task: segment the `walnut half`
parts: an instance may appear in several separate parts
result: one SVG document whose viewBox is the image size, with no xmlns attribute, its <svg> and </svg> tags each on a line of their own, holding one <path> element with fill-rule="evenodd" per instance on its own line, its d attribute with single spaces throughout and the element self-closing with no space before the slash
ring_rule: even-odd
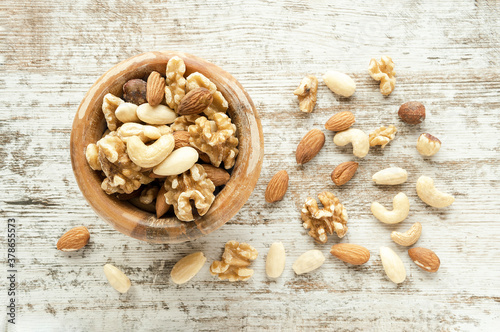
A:
<svg viewBox="0 0 500 332">
<path fill-rule="evenodd" d="M 378 145 L 380 145 L 382 149 L 383 148 L 392 140 L 395 138 L 395 135 L 397 131 L 396 127 L 393 125 L 389 125 L 388 127 L 382 126 L 374 131 L 375 132 L 370 133 L 369 138 L 371 148 L 372 147 Z"/>
<path fill-rule="evenodd" d="M 396 79 L 395 77 L 396 73 L 394 70 L 394 63 L 389 56 L 382 56 L 381 60 L 380 62 L 375 59 L 371 59 L 369 66 L 369 72 L 372 78 L 380 82 L 380 90 L 383 95 L 387 95 L 391 94 L 395 87 Z"/>
<path fill-rule="evenodd" d="M 345 208 L 335 196 L 335 195 L 329 192 L 322 192 L 318 197 L 323 206 L 323 209 L 319 209 L 317 202 L 314 198 L 308 197 L 303 207 L 301 215 L 303 222 L 303 227 L 310 230 L 308 234 L 318 242 L 323 243 L 327 243 L 327 234 L 333 234 L 334 231 L 341 239 L 347 233 L 348 227 L 346 226 L 348 217 Z"/>
<path fill-rule="evenodd" d="M 192 200 L 200 216 L 205 215 L 208 211 L 215 198 L 214 194 L 215 186 L 211 180 L 207 178 L 207 175 L 203 166 L 196 164 L 190 169 L 182 174 L 169 176 L 165 179 L 164 186 L 166 192 L 164 196 L 167 204 L 174 206 L 174 212 L 178 219 L 184 221 L 190 221 L 194 220 L 191 203 Z"/>
<path fill-rule="evenodd" d="M 239 243 L 236 241 L 228 241 L 225 246 L 225 250 L 222 256 L 222 261 L 214 261 L 210 267 L 210 271 L 212 275 L 218 275 L 220 280 L 239 281 L 247 280 L 253 275 L 254 271 L 248 268 L 252 261 L 256 259 L 258 255 L 257 250 L 247 243 Z"/>
<path fill-rule="evenodd" d="M 317 96 L 318 80 L 315 76 L 311 75 L 307 75 L 309 76 L 304 77 L 301 82 L 298 88 L 293 93 L 298 96 L 300 109 L 302 112 L 311 113 L 315 106 L 317 100 Z"/>
</svg>

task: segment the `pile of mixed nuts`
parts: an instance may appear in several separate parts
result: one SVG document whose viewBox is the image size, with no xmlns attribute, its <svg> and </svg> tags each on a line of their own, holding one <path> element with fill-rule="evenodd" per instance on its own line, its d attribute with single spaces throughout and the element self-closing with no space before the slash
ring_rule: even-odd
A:
<svg viewBox="0 0 500 332">
<path fill-rule="evenodd" d="M 304 228 L 309 230 L 308 234 L 317 242 L 323 244 L 327 242 L 327 236 L 336 233 L 339 238 L 344 237 L 348 231 L 347 222 L 348 218 L 346 209 L 332 192 L 323 192 L 318 195 L 322 208 L 318 206 L 316 199 L 308 197 L 301 211 L 301 216 Z M 356 120 L 353 112 L 343 111 L 332 116 L 325 124 L 325 129 L 336 132 L 333 141 L 338 147 L 352 144 L 354 157 L 363 158 L 368 154 L 370 147 L 379 146 L 383 149 L 395 138 L 397 131 L 395 125 L 382 126 L 368 135 L 361 130 L 352 127 Z M 235 281 L 248 280 L 255 272 L 248 267 L 258 256 L 258 251 L 249 244 L 230 241 L 226 243 L 221 260 L 212 262 L 210 272 L 223 280 Z M 375 218 L 386 224 L 394 224 L 402 222 L 409 215 L 410 205 L 408 197 L 403 193 L 398 193 L 393 200 L 393 210 L 388 210 L 378 202 L 372 202 L 371 210 Z M 393 60 L 389 57 L 384 55 L 380 61 L 372 59 L 369 65 L 369 73 L 375 80 L 380 81 L 380 90 L 383 95 L 388 95 L 394 90 L 396 81 Z M 420 199 L 430 206 L 441 208 L 451 205 L 454 201 L 454 197 L 435 188 L 433 179 L 422 175 L 416 182 L 416 191 Z M 177 284 L 183 284 L 190 280 L 199 272 L 206 262 L 206 258 L 201 251 L 186 256 L 176 263 L 171 272 L 172 281 Z M 305 135 L 297 146 L 296 155 L 297 164 L 304 165 L 315 157 L 325 144 L 325 135 L 320 129 L 312 129 Z M 342 243 L 331 246 L 330 254 L 347 263 L 355 265 L 365 264 L 370 258 L 370 251 L 359 244 Z M 389 279 L 395 283 L 402 283 L 406 277 L 406 270 L 399 256 L 390 247 L 380 247 L 380 256 L 383 267 Z M 317 99 L 318 78 L 308 74 L 293 93 L 298 96 L 300 110 L 309 113 L 313 112 Z M 331 91 L 345 97 L 353 95 L 356 89 L 356 84 L 348 75 L 334 71 L 328 71 L 322 79 Z M 266 275 L 271 278 L 278 278 L 284 272 L 286 255 L 284 245 L 280 242 L 271 244 L 266 261 Z M 90 235 L 87 229 L 82 226 L 71 229 L 60 238 L 57 244 L 58 249 L 64 251 L 74 251 L 82 248 L 88 243 Z M 269 203 L 280 201 L 288 190 L 289 176 L 285 169 L 275 174 L 269 182 L 265 194 L 265 200 Z M 311 250 L 302 254 L 294 263 L 292 267 L 297 275 L 310 272 L 320 267 L 326 261 L 323 253 L 318 250 Z M 439 269 L 440 261 L 438 257 L 432 250 L 424 248 L 412 248 L 407 252 L 417 266 L 428 272 L 435 272 Z M 376 172 L 371 178 L 377 185 L 397 185 L 406 182 L 409 174 L 403 169 L 396 166 Z M 401 120 L 409 124 L 420 124 L 425 118 L 425 106 L 418 102 L 409 102 L 400 106 L 398 114 Z M 339 165 L 332 171 L 331 178 L 335 186 L 342 186 L 353 178 L 359 166 L 359 162 L 349 161 Z M 129 278 L 117 268 L 107 263 L 104 267 L 104 272 L 110 284 L 121 293 L 127 292 L 131 285 Z M 390 236 L 397 245 L 410 246 L 417 242 L 422 232 L 422 225 L 416 221 L 406 233 L 392 232 Z M 442 144 L 435 136 L 425 133 L 419 136 L 416 146 L 418 152 L 424 156 L 431 156 L 438 152 Z M 193 107 L 184 104 L 189 100 L 183 98 L 186 102 L 178 101 L 176 110 Z M 208 166 L 205 171 L 210 179 L 212 167 Z M 143 102 L 160 97 L 148 96 Z M 175 136 L 175 144 L 183 138 Z M 184 131 L 175 131 L 173 136 L 177 133 L 187 133 Z M 210 156 L 211 161 L 218 156 Z"/>
</svg>

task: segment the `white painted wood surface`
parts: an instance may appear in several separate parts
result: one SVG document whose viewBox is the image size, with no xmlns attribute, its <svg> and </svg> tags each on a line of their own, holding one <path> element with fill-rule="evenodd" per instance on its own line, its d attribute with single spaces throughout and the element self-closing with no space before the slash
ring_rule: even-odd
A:
<svg viewBox="0 0 500 332">
<path fill-rule="evenodd" d="M 500 214 L 499 210 L 500 76 L 500 10 L 497 1 L 370 1 L 265 1 L 245 2 L 89 0 L 75 1 L 4 0 L 0 4 L 1 49 L 0 110 L 1 237 L 2 265 L 6 271 L 6 219 L 16 217 L 18 242 L 17 325 L 9 326 L 3 313 L 0 330 L 39 331 L 294 330 L 365 330 L 398 331 L 438 330 L 493 331 L 500 322 Z M 247 90 L 260 113 L 265 135 L 265 158 L 260 180 L 251 198 L 237 216 L 218 231 L 195 242 L 173 245 L 152 245 L 121 235 L 98 218 L 85 202 L 73 177 L 69 154 L 69 138 L 73 116 L 85 92 L 102 73 L 116 63 L 140 52 L 163 49 L 179 50 L 201 56 L 233 74 Z M 399 130 L 396 139 L 381 152 L 377 147 L 363 160 L 355 177 L 339 190 L 330 180 L 330 173 L 337 164 L 353 159 L 350 147 L 336 148 L 322 124 L 338 110 L 351 110 L 357 117 L 356 127 L 369 132 L 383 124 L 395 124 Z M 332 190 L 346 206 L 350 217 L 348 235 L 341 241 L 332 235 L 326 245 L 316 245 L 301 226 L 299 210 L 305 198 L 325 190 Z M 336 98 L 320 80 L 318 103 L 313 114 L 301 114 L 292 92 L 306 73 L 321 76 L 329 68 L 349 73 L 357 82 L 357 91 L 351 99 Z M 246 241 L 259 249 L 260 256 L 252 265 L 256 273 L 250 281 L 239 283 L 222 282 L 208 273 L 209 262 L 220 258 L 226 240 Z M 390 241 L 391 230 L 405 230 L 416 220 L 423 224 L 423 234 L 417 245 L 433 249 L 442 260 L 437 274 L 427 274 L 411 262 L 404 249 Z M 410 197 L 411 211 L 406 221 L 393 227 L 381 224 L 370 213 L 369 204 L 375 199 L 387 205 L 399 190 Z M 392 55 L 397 69 L 397 86 L 391 97 L 383 97 L 367 72 L 369 58 Z M 418 199 L 413 185 L 422 173 L 433 177 L 440 188 L 456 196 L 455 204 L 444 210 L 431 209 Z M 170 268 L 182 256 L 200 249 L 209 258 L 205 267 L 188 285 L 176 286 L 169 279 Z M 303 167 L 296 166 L 294 152 L 299 139 L 311 128 L 323 128 L 328 140 L 318 156 Z M 380 245 L 388 245 L 401 255 L 408 273 L 407 281 L 397 287 L 385 278 L 378 253 Z M 350 267 L 328 254 L 330 246 L 339 242 L 357 243 L 370 249 L 373 258 L 363 267 Z M 54 248 L 58 238 L 66 229 L 83 224 L 91 231 L 91 244 L 77 253 L 61 253 Z M 274 241 L 283 241 L 288 254 L 285 274 L 275 282 L 266 278 L 264 270 L 266 251 Z M 372 173 L 389 165 L 405 167 L 409 173 L 409 182 L 394 188 L 376 187 L 370 180 Z M 290 267 L 299 254 L 316 247 L 328 257 L 321 270 L 296 277 Z M 283 201 L 273 205 L 264 203 L 264 189 L 274 173 L 283 168 L 290 173 L 290 187 Z M 409 100 L 420 100 L 427 106 L 427 120 L 414 128 L 397 120 L 398 105 Z M 108 286 L 101 269 L 106 262 L 124 269 L 134 284 L 128 294 L 121 295 Z M 424 160 L 415 149 L 416 138 L 424 130 L 440 138 L 444 145 L 437 156 Z M 2 287 L 0 300 L 7 305 L 7 287 Z"/>
</svg>

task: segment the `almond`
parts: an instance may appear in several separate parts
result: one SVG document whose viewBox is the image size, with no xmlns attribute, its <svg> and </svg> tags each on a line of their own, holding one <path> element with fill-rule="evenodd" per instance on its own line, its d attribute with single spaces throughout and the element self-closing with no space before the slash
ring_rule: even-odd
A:
<svg viewBox="0 0 500 332">
<path fill-rule="evenodd" d="M 301 255 L 294 263 L 292 267 L 295 273 L 298 275 L 310 272 L 317 269 L 325 262 L 325 258 L 321 251 L 317 250 L 309 250 Z"/>
<path fill-rule="evenodd" d="M 300 165 L 307 163 L 317 155 L 323 146 L 325 141 L 325 135 L 321 130 L 317 129 L 312 129 L 302 138 L 298 145 L 296 152 L 296 162 Z"/>
<path fill-rule="evenodd" d="M 408 250 L 409 257 L 414 261 L 414 263 L 422 269 L 428 272 L 437 272 L 440 266 L 440 259 L 432 250 L 420 247 L 416 247 Z"/>
<path fill-rule="evenodd" d="M 163 101 L 165 89 L 165 84 L 166 86 L 165 80 L 158 72 L 154 71 L 149 75 L 147 82 L 146 97 L 148 104 L 154 107 L 158 105 Z"/>
<path fill-rule="evenodd" d="M 399 109 L 398 114 L 401 120 L 409 124 L 420 124 L 425 118 L 426 113 L 425 112 L 425 108 L 423 104 L 419 102 L 414 101 L 410 101 L 401 105 Z"/>
<path fill-rule="evenodd" d="M 174 149 L 177 149 L 183 147 L 187 147 L 191 146 L 189 142 L 190 136 L 189 132 L 185 131 L 175 131 L 173 134 L 175 142 Z"/>
<path fill-rule="evenodd" d="M 355 265 L 361 265 L 365 263 L 369 260 L 370 256 L 369 250 L 362 246 L 348 243 L 343 243 L 337 244 L 331 247 L 330 253 L 334 256 L 345 262 Z"/>
<path fill-rule="evenodd" d="M 170 205 L 166 203 L 166 200 L 164 195 L 166 191 L 165 187 L 162 185 L 159 190 L 157 195 L 156 202 L 156 212 L 157 218 L 161 217 L 170 209 Z"/>
<path fill-rule="evenodd" d="M 125 293 L 130 289 L 131 285 L 130 279 L 120 270 L 116 267 L 110 264 L 106 264 L 103 268 L 106 277 L 111 286 L 116 290 L 121 293 Z"/>
<path fill-rule="evenodd" d="M 266 273 L 268 277 L 273 278 L 278 278 L 283 272 L 285 267 L 286 255 L 284 246 L 281 242 L 277 242 L 272 244 L 268 252 L 266 260 Z"/>
<path fill-rule="evenodd" d="M 266 202 L 271 203 L 282 200 L 287 190 L 288 186 L 289 178 L 288 174 L 286 170 L 281 170 L 274 175 L 268 184 L 265 194 L 265 198 Z"/>
<path fill-rule="evenodd" d="M 351 127 L 354 123 L 355 122 L 355 118 L 354 114 L 348 111 L 344 111 L 338 113 L 334 115 L 325 123 L 325 127 L 327 130 L 336 131 L 342 131 L 346 130 Z"/>
<path fill-rule="evenodd" d="M 197 88 L 192 90 L 183 97 L 176 112 L 180 115 L 185 115 L 198 114 L 202 112 L 212 103 L 213 97 L 209 90 L 205 88 Z"/>
<path fill-rule="evenodd" d="M 387 247 L 380 247 L 380 255 L 383 267 L 387 275 L 391 281 L 397 284 L 403 282 L 406 278 L 406 271 L 403 263 L 399 256 L 391 249 Z"/>
<path fill-rule="evenodd" d="M 83 226 L 79 226 L 72 229 L 68 231 L 58 240 L 57 245 L 57 249 L 65 252 L 74 251 L 78 250 L 82 248 L 88 243 L 90 238 L 90 234 L 87 228 Z"/>
<path fill-rule="evenodd" d="M 348 182 L 354 175 L 359 165 L 357 162 L 344 162 L 337 166 L 332 173 L 331 176 L 332 181 L 338 186 L 340 186 Z"/>
<path fill-rule="evenodd" d="M 172 269 L 171 274 L 171 278 L 174 283 L 179 284 L 183 284 L 187 282 L 193 278 L 201 269 L 205 263 L 207 259 L 202 252 L 195 252 L 184 257 L 177 262 Z"/>
<path fill-rule="evenodd" d="M 216 187 L 224 185 L 228 182 L 230 178 L 230 174 L 225 170 L 221 168 L 206 164 L 202 164 L 203 168 L 204 168 L 208 178 L 211 180 Z"/>
</svg>

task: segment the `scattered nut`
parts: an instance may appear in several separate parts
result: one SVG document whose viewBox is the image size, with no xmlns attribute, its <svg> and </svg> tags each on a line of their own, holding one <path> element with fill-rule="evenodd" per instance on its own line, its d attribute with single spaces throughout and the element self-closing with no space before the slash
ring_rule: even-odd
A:
<svg viewBox="0 0 500 332">
<path fill-rule="evenodd" d="M 417 193 L 420 199 L 430 206 L 438 208 L 443 208 L 448 206 L 452 204 L 455 200 L 453 196 L 442 192 L 438 190 L 434 187 L 434 181 L 429 177 L 425 176 L 421 176 L 417 181 L 416 188 Z"/>
<path fill-rule="evenodd" d="M 332 70 L 327 72 L 323 76 L 323 80 L 329 89 L 333 92 L 340 95 L 345 97 L 349 97 L 353 95 L 356 89 L 356 85 L 352 78 L 345 74 Z"/>
<path fill-rule="evenodd" d="M 406 278 L 406 271 L 403 263 L 399 256 L 391 249 L 387 247 L 380 247 L 380 255 L 382 264 L 384 268 L 386 274 L 392 282 L 397 283 L 395 284 L 402 283 Z"/>
<path fill-rule="evenodd" d="M 257 258 L 258 254 L 257 250 L 247 243 L 239 243 L 236 241 L 228 241 L 225 246 L 225 250 L 222 256 L 222 260 L 213 262 L 210 267 L 210 271 L 212 275 L 218 275 L 220 280 L 239 281 L 244 281 L 249 279 L 253 275 L 254 271 L 248 268 L 252 261 Z"/>
<path fill-rule="evenodd" d="M 335 195 L 329 192 L 322 192 L 318 197 L 323 206 L 323 209 L 319 209 L 317 202 L 314 198 L 308 197 L 301 211 L 301 218 L 303 222 L 303 227 L 311 230 L 307 233 L 319 243 L 327 243 L 327 234 L 333 234 L 334 231 L 340 239 L 345 236 L 348 230 L 347 223 L 348 218 L 346 210 Z"/>
<path fill-rule="evenodd" d="M 188 170 L 195 164 L 199 157 L 198 153 L 194 148 L 190 147 L 183 147 L 173 151 L 162 161 L 153 168 L 153 173 L 164 176 L 178 175 Z M 174 144 L 172 141 L 172 149 Z"/>
<path fill-rule="evenodd" d="M 370 76 L 377 81 L 380 81 L 380 90 L 383 95 L 390 95 L 394 89 L 396 81 L 394 67 L 394 63 L 390 57 L 386 56 L 382 56 L 380 63 L 375 59 L 370 59 L 369 70 Z"/>
<path fill-rule="evenodd" d="M 403 121 L 409 124 L 420 124 L 424 119 L 425 121 L 426 114 L 424 105 L 422 103 L 414 101 L 410 101 L 403 104 L 399 107 L 398 115 L 401 119 Z"/>
<path fill-rule="evenodd" d="M 389 211 L 378 202 L 373 202 L 371 206 L 371 210 L 374 216 L 380 221 L 387 224 L 395 224 L 400 222 L 404 220 L 408 215 L 410 206 L 408 197 L 403 193 L 398 193 L 393 200 L 393 210 Z"/>
<path fill-rule="evenodd" d="M 265 198 L 266 202 L 271 203 L 282 200 L 287 190 L 289 178 L 288 174 L 285 170 L 281 170 L 275 174 L 268 184 L 265 194 Z"/>
<path fill-rule="evenodd" d="M 334 256 L 345 262 L 355 265 L 361 265 L 367 263 L 370 257 L 370 253 L 369 250 L 362 246 L 348 243 L 337 244 L 332 246 L 330 252 Z"/>
<path fill-rule="evenodd" d="M 337 166 L 332 173 L 331 176 L 332 181 L 338 186 L 340 186 L 348 182 L 354 175 L 359 165 L 357 162 L 344 162 Z"/>
<path fill-rule="evenodd" d="M 176 112 L 180 115 L 190 115 L 202 113 L 213 101 L 213 97 L 211 93 L 208 89 L 204 88 L 197 88 L 188 92 L 181 101 Z"/>
<path fill-rule="evenodd" d="M 418 138 L 416 147 L 419 153 L 424 156 L 432 156 L 438 152 L 441 146 L 441 141 L 437 138 L 434 136 L 427 133 L 423 133 Z"/>
<path fill-rule="evenodd" d="M 297 164 L 302 165 L 308 162 L 314 158 L 319 152 L 323 146 L 325 142 L 325 135 L 321 130 L 317 129 L 312 129 L 302 138 L 297 147 L 296 154 L 296 160 Z"/>
<path fill-rule="evenodd" d="M 193 278 L 201 269 L 205 263 L 207 259 L 202 252 L 195 252 L 184 257 L 177 262 L 172 269 L 170 274 L 172 281 L 176 284 L 183 284 L 187 282 Z"/>
<path fill-rule="evenodd" d="M 294 263 L 292 267 L 294 271 L 297 275 L 308 273 L 317 269 L 325 262 L 325 258 L 321 251 L 317 250 L 309 250 L 301 255 Z"/>
<path fill-rule="evenodd" d="M 416 247 L 408 250 L 409 257 L 414 261 L 414 263 L 418 266 L 425 271 L 433 273 L 438 271 L 440 264 L 440 259 L 432 250 L 420 247 Z"/>
<path fill-rule="evenodd" d="M 298 88 L 293 93 L 298 96 L 299 102 L 299 107 L 301 111 L 307 113 L 311 113 L 313 110 L 317 100 L 317 96 L 318 80 L 315 76 L 311 75 L 307 75 L 309 76 L 304 77 L 301 82 Z"/>
<path fill-rule="evenodd" d="M 157 125 L 163 125 L 173 123 L 177 116 L 175 112 L 168 107 L 164 105 L 158 105 L 154 107 L 149 104 L 150 103 L 146 103 L 140 105 L 137 109 L 137 115 L 140 120 L 148 124 Z"/>
<path fill-rule="evenodd" d="M 72 251 L 76 251 L 84 247 L 88 243 L 90 238 L 90 234 L 87 228 L 83 226 L 79 226 L 71 229 L 61 236 L 57 243 L 57 249 L 63 251 L 67 252 Z"/>
<path fill-rule="evenodd" d="M 390 167 L 392 168 L 387 168 L 380 171 L 376 173 L 372 176 L 372 180 L 377 184 L 382 185 L 396 185 L 401 184 L 407 181 L 408 174 L 406 170 L 398 167 Z"/>
<path fill-rule="evenodd" d="M 355 118 L 354 114 L 348 111 L 344 111 L 334 114 L 325 124 L 325 128 L 328 130 L 335 131 L 340 132 L 338 131 L 343 131 L 349 129 L 355 122 Z"/>
<path fill-rule="evenodd" d="M 421 234 L 422 230 L 422 226 L 418 221 L 411 226 L 409 230 L 404 233 L 393 231 L 391 234 L 391 239 L 396 243 L 403 246 L 410 246 L 416 243 L 418 240 Z"/>
<path fill-rule="evenodd" d="M 123 98 L 126 102 L 136 104 L 134 105 L 139 105 L 147 103 L 147 84 L 144 80 L 140 79 L 133 79 L 126 82 L 123 86 Z"/>
<path fill-rule="evenodd" d="M 338 146 L 344 146 L 352 142 L 353 148 L 353 153 L 356 157 L 363 158 L 367 155 L 370 147 L 369 140 L 369 136 L 362 131 L 358 129 L 351 128 L 344 131 L 338 132 L 334 137 L 333 142 Z"/>
<path fill-rule="evenodd" d="M 286 255 L 284 246 L 281 242 L 277 242 L 272 244 L 268 252 L 266 260 L 266 273 L 268 277 L 272 278 L 276 278 L 280 277 L 283 272 L 285 267 Z"/>
<path fill-rule="evenodd" d="M 127 152 L 130 159 L 137 165 L 144 168 L 155 167 L 164 161 L 174 149 L 174 136 L 171 134 L 161 136 L 161 137 L 153 143 L 146 146 L 138 136 L 133 136 L 128 139 L 126 144 L 127 146 Z"/>
<path fill-rule="evenodd" d="M 227 171 L 222 168 L 216 167 L 212 165 L 206 164 L 204 164 L 200 166 L 203 166 L 207 174 L 207 178 L 211 180 L 216 187 L 219 186 L 225 185 L 229 180 L 230 179 L 230 175 Z"/>
<path fill-rule="evenodd" d="M 149 75 L 147 82 L 147 91 L 146 98 L 148 103 L 153 107 L 157 106 L 163 101 L 165 92 L 165 85 L 166 87 L 165 79 L 158 72 L 154 71 Z"/>
<path fill-rule="evenodd" d="M 393 125 L 389 125 L 389 127 L 382 126 L 374 131 L 375 132 L 370 133 L 369 138 L 371 147 L 375 146 L 380 145 L 382 149 L 391 141 L 395 138 L 395 135 L 397 131 L 396 127 Z"/>
<path fill-rule="evenodd" d="M 110 264 L 106 264 L 103 268 L 106 277 L 111 286 L 116 290 L 121 293 L 126 293 L 130 289 L 131 285 L 130 279 L 120 270 L 114 266 Z"/>
</svg>

